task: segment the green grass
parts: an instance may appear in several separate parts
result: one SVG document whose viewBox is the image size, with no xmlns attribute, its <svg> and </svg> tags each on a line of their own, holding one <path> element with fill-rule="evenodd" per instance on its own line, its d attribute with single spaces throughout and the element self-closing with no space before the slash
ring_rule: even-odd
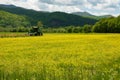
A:
<svg viewBox="0 0 120 80">
<path fill-rule="evenodd" d="M 0 80 L 119 80 L 120 78 L 120 34 L 44 34 L 44 36 L 33 37 L 29 37 L 9 38 L 0 38 Z"/>
</svg>

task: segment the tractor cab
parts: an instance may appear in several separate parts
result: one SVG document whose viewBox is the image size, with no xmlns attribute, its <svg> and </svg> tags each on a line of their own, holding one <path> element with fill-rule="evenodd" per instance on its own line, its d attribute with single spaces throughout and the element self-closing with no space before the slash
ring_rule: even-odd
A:
<svg viewBox="0 0 120 80">
<path fill-rule="evenodd" d="M 31 28 L 28 34 L 31 36 L 42 36 L 43 34 L 39 27 L 34 26 L 34 27 Z"/>
</svg>

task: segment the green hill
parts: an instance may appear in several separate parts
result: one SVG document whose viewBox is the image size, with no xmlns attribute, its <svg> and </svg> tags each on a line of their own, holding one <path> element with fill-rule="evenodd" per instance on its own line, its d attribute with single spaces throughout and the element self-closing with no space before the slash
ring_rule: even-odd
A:
<svg viewBox="0 0 120 80">
<path fill-rule="evenodd" d="M 66 13 L 62 12 L 54 12 L 52 13 L 48 12 L 36 11 L 28 9 L 23 9 L 25 8 L 18 7 L 11 5 L 0 5 L 0 10 L 2 10 L 12 13 L 19 15 L 23 15 L 27 17 L 27 18 L 31 24 L 32 25 L 37 25 L 35 24 L 39 21 L 42 21 L 45 26 L 48 27 L 52 27 L 67 26 L 71 25 L 76 26 L 82 26 L 86 24 L 94 24 L 98 21 L 95 19 L 87 18 L 76 15 Z"/>
<path fill-rule="evenodd" d="M 86 17 L 99 20 L 99 19 L 112 17 L 112 15 L 107 15 L 99 16 L 93 15 L 87 12 L 76 12 L 72 13 L 72 14 L 80 16 Z"/>
<path fill-rule="evenodd" d="M 0 26 L 3 27 L 28 27 L 30 24 L 28 20 L 27 20 L 25 16 L 22 16 L 14 14 L 8 12 L 2 11 L 0 9 Z"/>
</svg>

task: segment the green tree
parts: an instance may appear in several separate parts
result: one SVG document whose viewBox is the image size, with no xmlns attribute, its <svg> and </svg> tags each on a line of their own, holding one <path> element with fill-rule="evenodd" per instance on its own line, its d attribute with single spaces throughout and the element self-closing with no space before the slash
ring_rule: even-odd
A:
<svg viewBox="0 0 120 80">
<path fill-rule="evenodd" d="M 82 27 L 78 26 L 80 27 L 74 27 L 73 30 L 74 33 L 78 33 L 82 32 Z"/>
<path fill-rule="evenodd" d="M 101 20 L 94 25 L 92 29 L 93 32 L 104 33 L 106 33 L 108 30 L 108 20 L 107 19 L 103 19 Z"/>
<path fill-rule="evenodd" d="M 43 23 L 40 21 L 38 21 L 37 25 L 39 28 L 43 28 Z"/>
<path fill-rule="evenodd" d="M 38 33 L 39 31 L 40 35 L 43 35 L 43 30 L 42 32 L 43 27 L 43 23 L 40 21 L 39 20 L 37 24 L 38 29 Z"/>
<path fill-rule="evenodd" d="M 90 33 L 92 30 L 92 26 L 90 25 L 84 25 L 83 28 L 83 32 L 86 33 Z"/>
<path fill-rule="evenodd" d="M 68 34 L 69 33 L 73 33 L 73 26 L 68 26 L 67 29 Z"/>
</svg>

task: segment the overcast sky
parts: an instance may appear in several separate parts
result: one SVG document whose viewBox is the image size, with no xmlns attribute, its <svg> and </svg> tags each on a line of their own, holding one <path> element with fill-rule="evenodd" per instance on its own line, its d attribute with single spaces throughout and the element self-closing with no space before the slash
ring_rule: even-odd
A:
<svg viewBox="0 0 120 80">
<path fill-rule="evenodd" d="M 22 7 L 30 9 L 38 10 L 39 12 L 39 10 L 42 11 L 54 11 L 69 12 L 67 13 L 74 12 L 81 12 L 85 11 L 93 14 L 96 15 L 112 14 L 112 15 L 116 16 L 120 14 L 120 0 L 0 0 L 0 4 L 11 4 Z"/>
</svg>

